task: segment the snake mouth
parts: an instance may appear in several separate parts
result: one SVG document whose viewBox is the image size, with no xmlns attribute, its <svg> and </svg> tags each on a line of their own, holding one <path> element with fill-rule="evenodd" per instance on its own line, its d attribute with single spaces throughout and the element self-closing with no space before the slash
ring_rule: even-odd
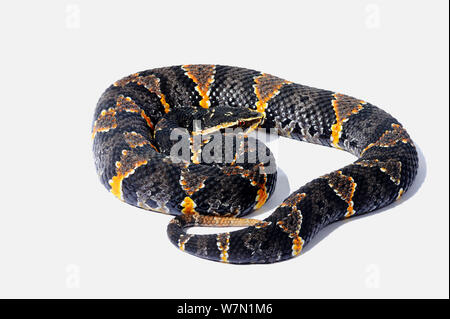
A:
<svg viewBox="0 0 450 319">
<path fill-rule="evenodd" d="M 264 118 L 262 114 L 260 116 L 256 116 L 242 119 L 237 119 L 239 120 L 229 122 L 225 122 L 215 126 L 193 132 L 193 135 L 206 135 L 215 133 L 219 132 L 223 134 L 228 133 L 228 129 L 236 129 L 240 128 L 244 134 L 248 134 L 252 131 L 257 128 Z M 236 133 L 237 131 L 233 132 Z"/>
</svg>

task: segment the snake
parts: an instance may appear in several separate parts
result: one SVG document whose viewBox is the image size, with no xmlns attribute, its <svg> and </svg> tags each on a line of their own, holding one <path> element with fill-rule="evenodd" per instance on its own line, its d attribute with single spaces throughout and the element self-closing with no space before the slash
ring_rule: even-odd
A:
<svg viewBox="0 0 450 319">
<path fill-rule="evenodd" d="M 412 184 L 417 174 L 418 158 L 416 147 L 406 130 L 394 117 L 371 103 L 340 93 L 298 84 L 270 74 L 240 67 L 205 64 L 190 64 L 155 68 L 125 76 L 108 87 L 98 100 L 92 125 L 93 154 L 97 173 L 105 188 L 123 202 L 145 210 L 174 216 L 167 226 L 168 239 L 180 250 L 204 259 L 231 264 L 267 264 L 287 260 L 297 256 L 319 231 L 331 223 L 372 212 L 399 200 Z M 259 131 L 347 151 L 357 158 L 353 163 L 312 180 L 291 194 L 265 219 L 242 217 L 264 205 L 273 193 L 277 179 L 277 168 L 273 169 L 274 157 L 267 146 L 249 133 Z M 198 226 L 241 227 L 236 230 L 212 234 L 197 234 L 188 232 L 189 228 Z"/>
</svg>

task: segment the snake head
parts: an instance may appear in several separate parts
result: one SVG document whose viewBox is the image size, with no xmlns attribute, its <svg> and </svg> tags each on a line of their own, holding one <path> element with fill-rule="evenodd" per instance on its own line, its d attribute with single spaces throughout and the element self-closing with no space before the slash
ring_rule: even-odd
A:
<svg viewBox="0 0 450 319">
<path fill-rule="evenodd" d="M 216 107 L 207 109 L 198 107 L 182 107 L 172 110 L 158 121 L 155 126 L 154 137 L 160 147 L 161 152 L 167 151 L 168 153 L 172 147 L 178 140 L 178 136 L 208 135 L 218 133 L 247 134 L 256 128 L 264 118 L 264 114 L 247 108 L 239 108 L 224 106 L 222 107 Z M 232 129 L 230 132 L 225 129 Z M 172 139 L 175 135 L 176 138 Z"/>
<path fill-rule="evenodd" d="M 255 129 L 260 124 L 264 118 L 264 114 L 250 109 L 245 109 L 230 107 L 215 107 L 217 108 L 201 109 L 197 109 L 193 114 L 193 120 L 200 121 L 200 125 L 193 125 L 192 131 L 196 134 L 210 134 L 223 131 L 227 128 L 241 128 L 244 133 L 248 133 Z"/>
</svg>

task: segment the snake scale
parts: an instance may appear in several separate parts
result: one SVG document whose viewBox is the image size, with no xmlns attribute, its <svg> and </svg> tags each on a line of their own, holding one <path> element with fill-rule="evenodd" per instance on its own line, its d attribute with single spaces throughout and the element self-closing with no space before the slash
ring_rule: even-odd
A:
<svg viewBox="0 0 450 319">
<path fill-rule="evenodd" d="M 417 151 L 409 135 L 395 118 L 372 104 L 343 94 L 293 83 L 272 75 L 244 68 L 206 64 L 173 66 L 152 69 L 126 76 L 107 88 L 98 101 L 92 127 L 93 149 L 96 169 L 103 185 L 120 200 L 137 207 L 175 216 L 166 228 L 171 242 L 180 249 L 201 258 L 234 264 L 271 263 L 288 259 L 298 255 L 306 244 L 323 228 L 332 222 L 363 214 L 385 206 L 400 198 L 412 184 L 418 169 Z M 269 170 L 268 161 L 251 161 L 249 155 L 261 150 L 268 159 L 274 158 L 262 143 L 256 143 L 246 136 L 253 129 L 271 129 L 286 137 L 345 150 L 357 156 L 357 160 L 349 165 L 313 180 L 292 193 L 269 217 L 263 220 L 240 218 L 263 205 L 273 192 L 277 173 Z M 215 234 L 189 234 L 186 229 L 193 226 L 246 226 L 240 230 Z M 202 155 L 211 153 L 211 147 L 207 150 L 209 144 L 216 140 L 217 136 L 232 136 L 230 145 L 215 143 L 219 161 L 206 162 Z M 170 134 L 180 127 L 188 137 L 188 156 L 172 153 L 173 148 L 184 138 L 180 134 L 177 139 Z M 230 160 L 225 160 L 224 150 L 228 150 Z M 242 131 L 233 135 L 228 130 L 238 129 Z M 193 140 L 199 137 L 200 141 L 195 148 Z"/>
</svg>

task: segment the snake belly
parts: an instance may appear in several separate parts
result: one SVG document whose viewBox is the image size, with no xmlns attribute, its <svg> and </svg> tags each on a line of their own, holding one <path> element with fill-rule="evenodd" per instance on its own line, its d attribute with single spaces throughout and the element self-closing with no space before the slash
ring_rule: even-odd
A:
<svg viewBox="0 0 450 319">
<path fill-rule="evenodd" d="M 390 204 L 400 198 L 412 184 L 418 169 L 417 151 L 407 132 L 397 120 L 381 109 L 365 101 L 343 94 L 297 84 L 272 75 L 244 68 L 216 65 L 181 65 L 153 69 L 132 74 L 114 83 L 101 95 L 96 108 L 92 127 L 93 147 L 96 168 L 102 184 L 121 201 L 144 209 L 177 216 L 169 223 L 167 230 L 170 241 L 181 250 L 205 259 L 236 264 L 271 263 L 288 259 L 299 255 L 305 245 L 325 226 L 336 221 L 370 212 Z M 238 113 L 247 110 L 262 115 L 257 127 L 275 129 L 278 134 L 290 138 L 345 150 L 357 156 L 357 161 L 313 180 L 288 196 L 269 217 L 263 220 L 239 218 L 265 203 L 274 189 L 275 176 L 233 163 L 229 165 L 204 165 L 196 161 L 176 161 L 169 155 L 162 152 L 155 135 L 166 115 L 186 107 L 201 109 L 233 108 Z M 200 235 L 187 233 L 186 228 L 193 226 L 247 226 L 240 230 L 216 234 Z"/>
</svg>

